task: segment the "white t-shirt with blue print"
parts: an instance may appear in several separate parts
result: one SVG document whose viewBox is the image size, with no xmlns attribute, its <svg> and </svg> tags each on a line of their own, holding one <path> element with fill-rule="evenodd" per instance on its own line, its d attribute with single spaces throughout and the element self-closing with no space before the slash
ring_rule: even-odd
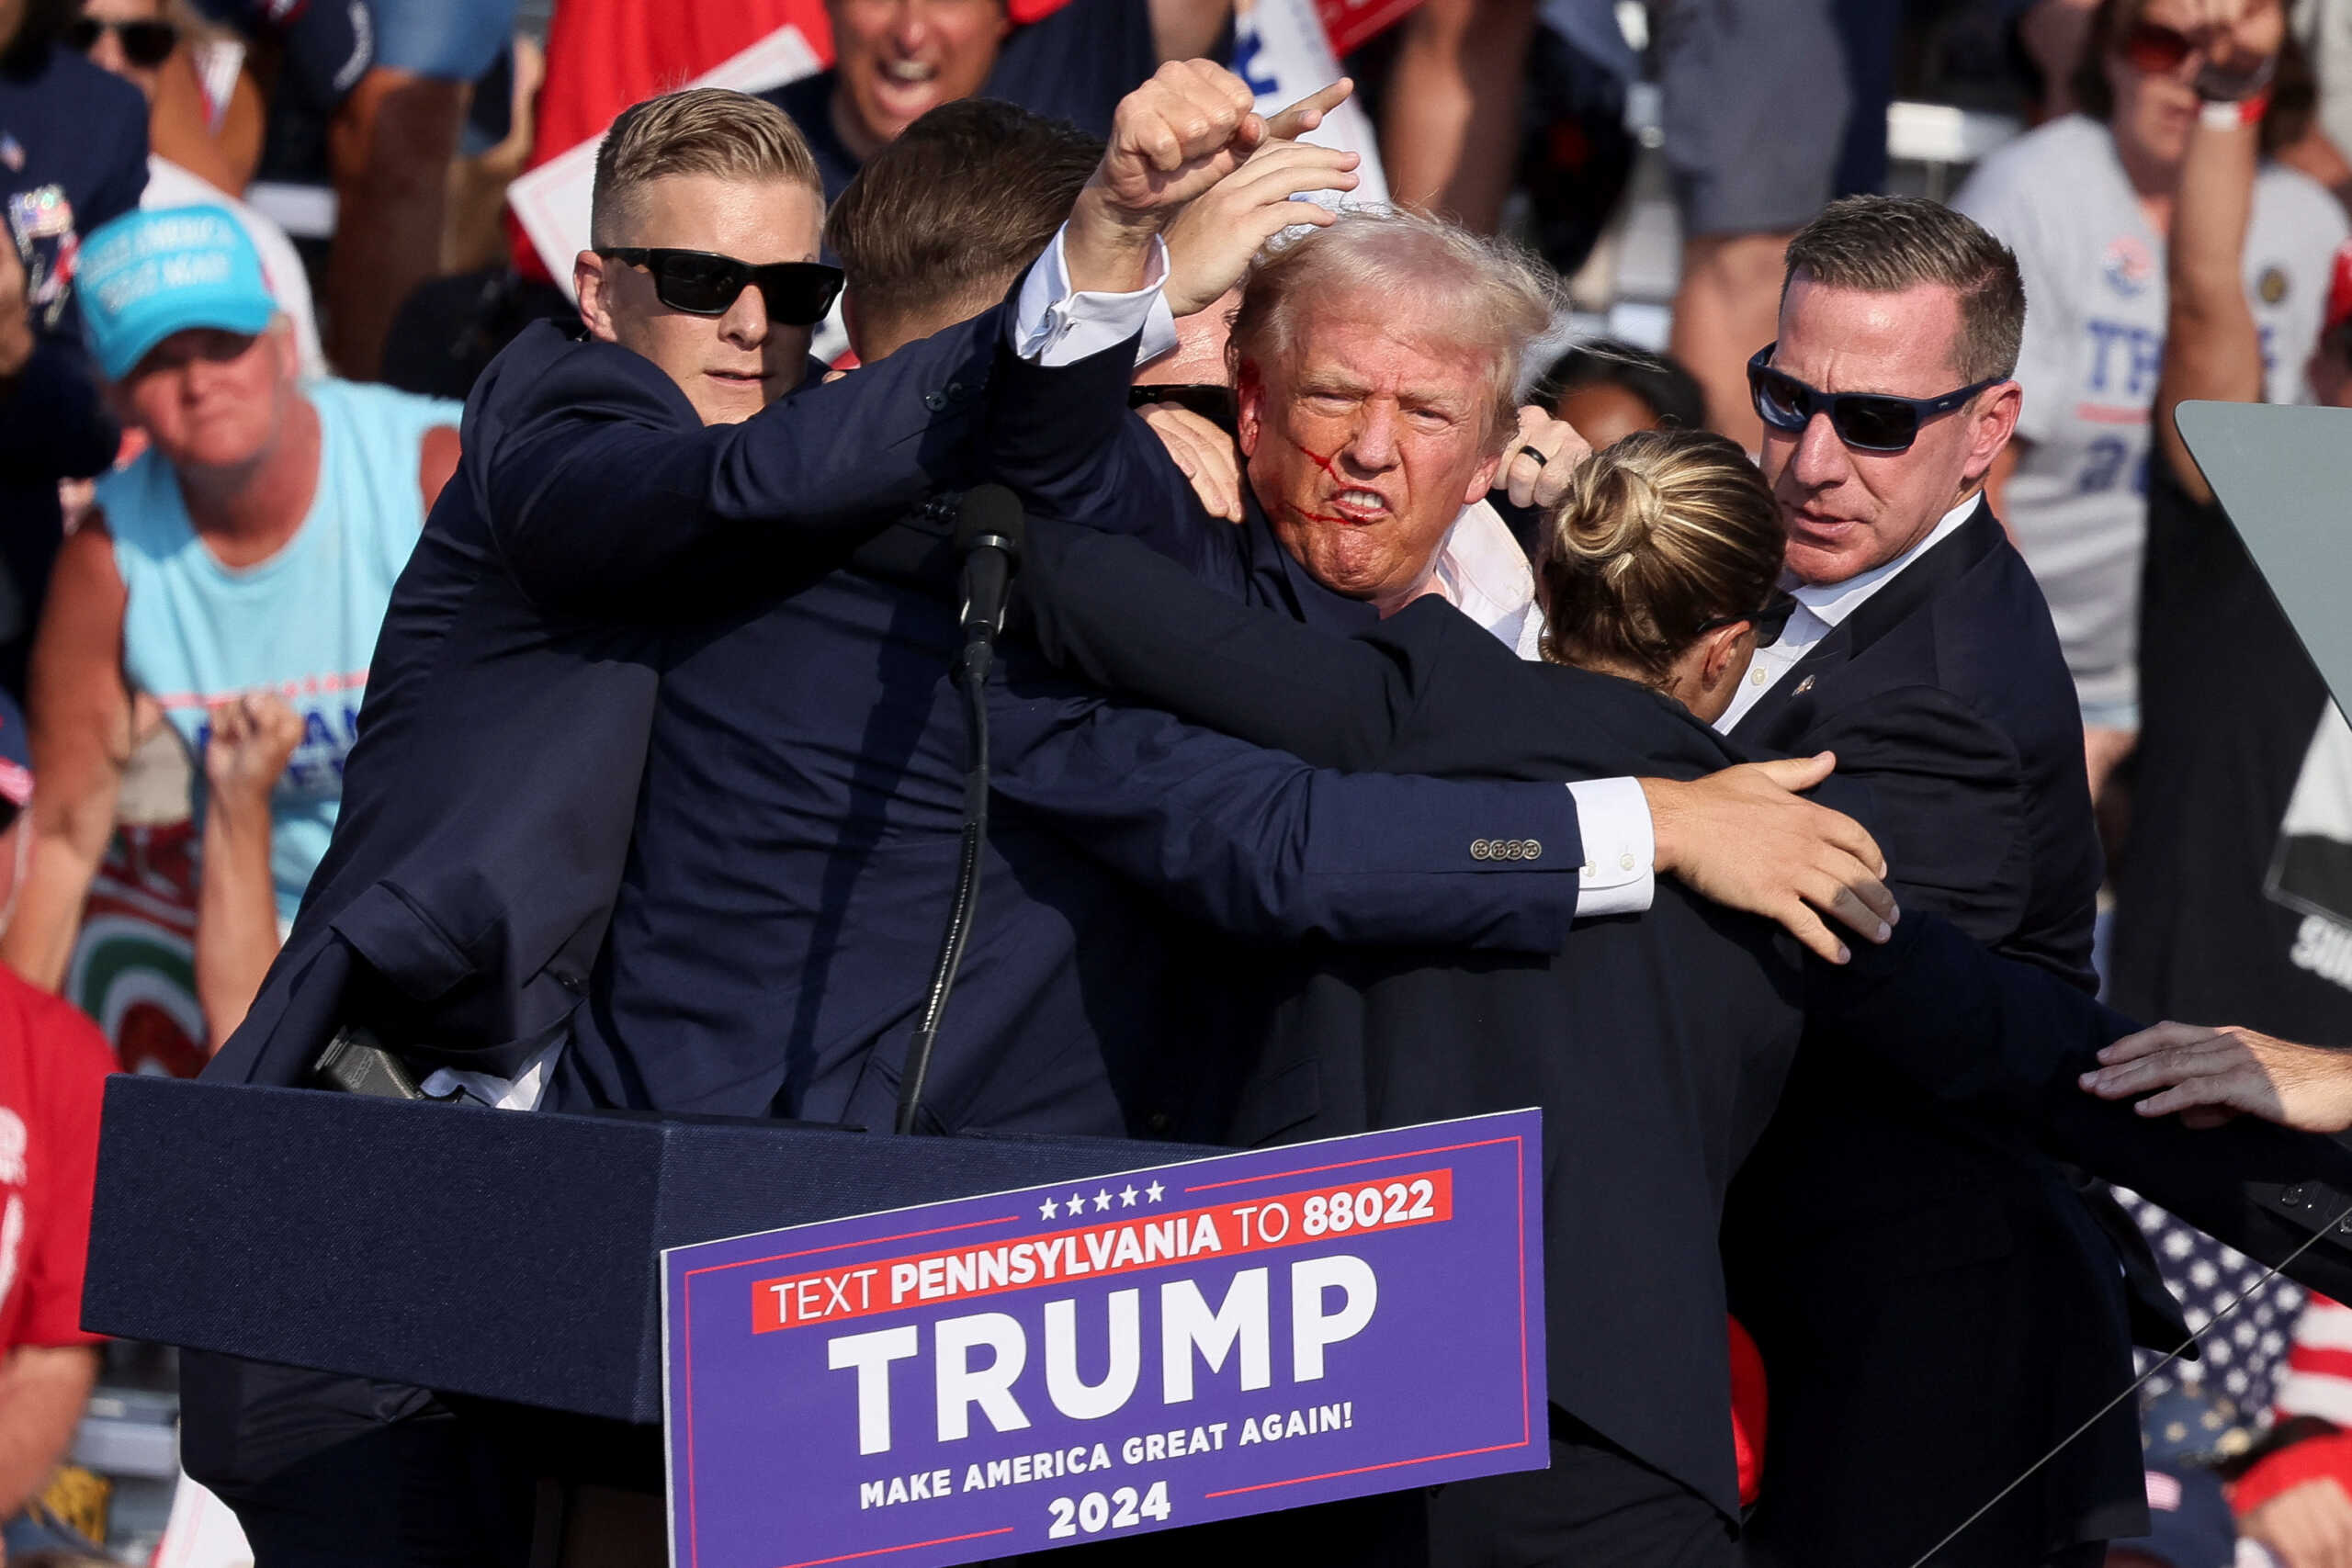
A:
<svg viewBox="0 0 2352 1568">
<path fill-rule="evenodd" d="M 2165 239 L 2149 226 L 2104 124 L 2073 114 L 2042 126 L 1987 155 L 1951 202 L 2010 246 L 2018 258 L 2029 306 L 2018 377 L 2024 394 L 2018 434 L 2030 443 L 2007 490 L 2005 515 L 2047 599 L 2089 725 L 2138 728 L 2136 640 L 2153 408 L 2168 318 Z M 2348 231 L 2344 211 L 2323 186 L 2298 172 L 2267 163 L 2258 175 L 2244 261 L 2245 282 L 2262 337 L 2270 402 L 2303 401 L 2304 372 L 2323 316 L 2334 251 Z"/>
</svg>

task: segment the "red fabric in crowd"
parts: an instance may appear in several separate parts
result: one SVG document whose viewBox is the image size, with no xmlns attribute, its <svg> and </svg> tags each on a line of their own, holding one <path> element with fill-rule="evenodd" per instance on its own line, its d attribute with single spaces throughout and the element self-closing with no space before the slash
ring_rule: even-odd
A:
<svg viewBox="0 0 2352 1568">
<path fill-rule="evenodd" d="M 72 1346 L 99 1341 L 79 1326 L 104 1078 L 116 1068 L 116 1057 L 96 1025 L 75 1009 L 0 966 L 0 1351 L 22 1346 Z"/>
<path fill-rule="evenodd" d="M 2291 1445 L 2264 1458 L 2250 1468 L 2232 1488 L 2231 1506 L 2240 1517 L 2291 1488 L 2315 1479 L 2334 1478 L 2352 1495 L 2352 1431 L 2312 1438 Z"/>
<path fill-rule="evenodd" d="M 830 24 L 820 0 L 686 0 L 678 4 L 648 6 L 639 0 L 565 0 L 556 8 L 548 42 L 545 81 L 536 105 L 532 168 L 602 133 L 621 108 L 698 77 L 784 26 L 798 26 L 821 61 L 831 62 Z M 506 220 L 513 265 L 526 278 L 550 280 L 528 239 L 510 212 Z"/>
<path fill-rule="evenodd" d="M 1758 1500 L 1764 1461 L 1767 1423 L 1767 1375 L 1758 1348 L 1736 1318 L 1727 1316 L 1732 1390 L 1732 1414 L 1737 1471 L 1738 1494 L 1742 1506 L 1751 1506 Z"/>
<path fill-rule="evenodd" d="M 532 168 L 600 134 L 622 108 L 699 76 L 785 26 L 798 27 L 821 62 L 831 62 L 831 26 L 821 0 L 687 0 L 681 4 L 650 6 L 638 0 L 565 0 L 556 9 L 548 43 L 544 83 L 536 106 Z M 549 282 L 548 274 L 521 227 L 509 213 L 506 220 L 513 265 L 526 277 Z M 1024 23 L 1052 13 L 1068 0 L 1011 0 L 1011 16 Z"/>
</svg>

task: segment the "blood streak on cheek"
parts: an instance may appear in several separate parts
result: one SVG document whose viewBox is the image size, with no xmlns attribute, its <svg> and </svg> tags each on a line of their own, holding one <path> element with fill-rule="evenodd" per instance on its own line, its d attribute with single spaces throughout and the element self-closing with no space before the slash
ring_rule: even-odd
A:
<svg viewBox="0 0 2352 1568">
<path fill-rule="evenodd" d="M 1317 453 L 1294 438 L 1285 436 L 1303 454 L 1318 466 L 1336 484 L 1339 480 L 1335 466 L 1336 453 L 1327 457 Z"/>
<path fill-rule="evenodd" d="M 1337 487 L 1341 482 L 1335 467 L 1336 453 L 1330 456 L 1317 454 L 1293 437 L 1285 436 L 1295 447 L 1320 468 Z M 1288 508 L 1298 520 L 1343 526 L 1352 525 L 1348 519 L 1335 514 L 1313 513 L 1291 504 Z"/>
</svg>

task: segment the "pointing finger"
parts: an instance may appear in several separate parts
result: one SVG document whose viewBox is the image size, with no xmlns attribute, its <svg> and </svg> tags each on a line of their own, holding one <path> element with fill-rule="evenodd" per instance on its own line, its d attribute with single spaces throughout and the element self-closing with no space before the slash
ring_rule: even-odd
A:
<svg viewBox="0 0 2352 1568">
<path fill-rule="evenodd" d="M 1268 122 L 1268 133 L 1271 138 L 1292 141 L 1305 132 L 1318 128 L 1325 116 L 1352 95 L 1352 79 L 1342 77 L 1278 111 Z"/>
</svg>

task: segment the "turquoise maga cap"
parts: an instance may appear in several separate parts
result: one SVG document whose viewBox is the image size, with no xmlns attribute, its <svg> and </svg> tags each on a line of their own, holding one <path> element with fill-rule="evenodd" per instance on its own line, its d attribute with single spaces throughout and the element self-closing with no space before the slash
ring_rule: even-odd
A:
<svg viewBox="0 0 2352 1568">
<path fill-rule="evenodd" d="M 203 327 L 255 335 L 266 329 L 277 311 L 255 250 L 235 218 L 222 207 L 198 206 L 136 211 L 107 222 L 84 239 L 74 281 L 86 341 L 103 376 L 119 381 L 163 340 L 179 331 Z"/>
</svg>

